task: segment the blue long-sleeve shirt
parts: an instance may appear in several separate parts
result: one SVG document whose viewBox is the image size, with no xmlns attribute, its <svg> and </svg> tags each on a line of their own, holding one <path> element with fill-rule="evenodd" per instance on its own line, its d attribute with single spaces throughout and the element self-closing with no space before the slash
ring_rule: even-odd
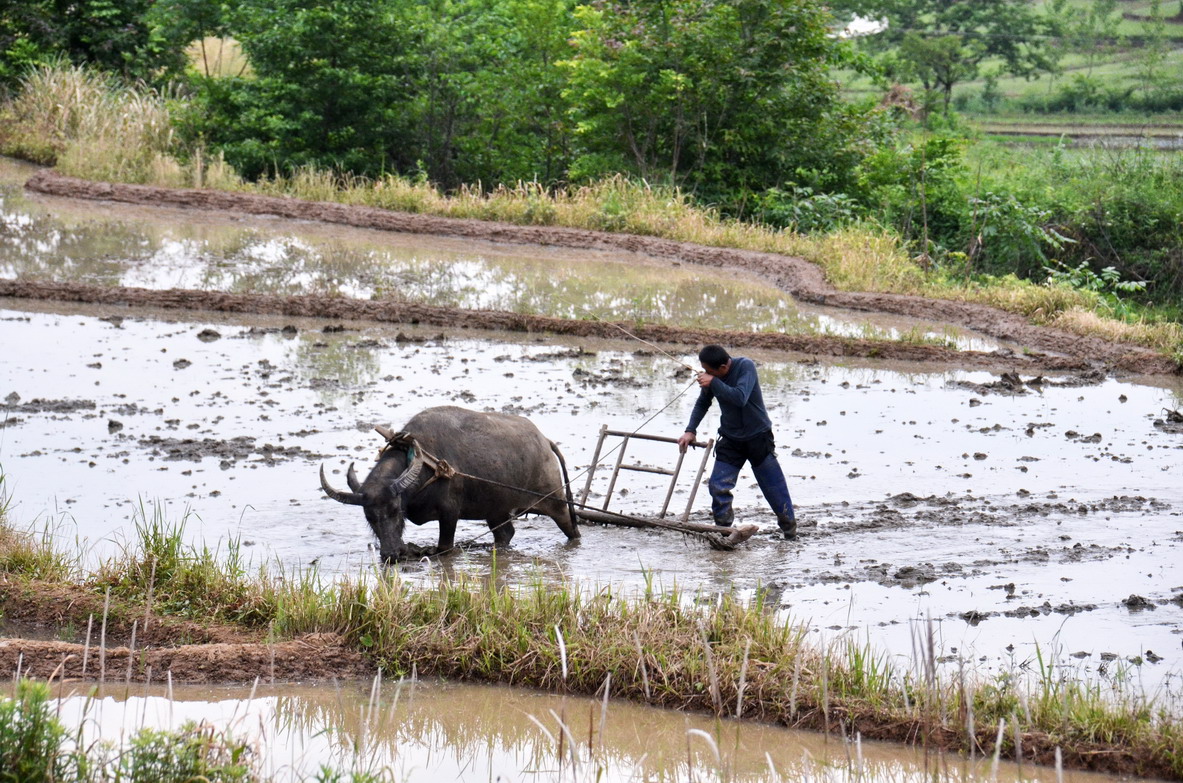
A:
<svg viewBox="0 0 1183 783">
<path fill-rule="evenodd" d="M 718 398 L 721 414 L 719 433 L 724 437 L 731 440 L 746 440 L 751 439 L 772 429 L 772 423 L 765 408 L 754 361 L 743 357 L 732 357 L 730 368 L 725 376 L 713 378 L 709 386 L 702 388 L 698 399 L 692 411 L 686 430 L 694 433 L 714 400 Z"/>
</svg>

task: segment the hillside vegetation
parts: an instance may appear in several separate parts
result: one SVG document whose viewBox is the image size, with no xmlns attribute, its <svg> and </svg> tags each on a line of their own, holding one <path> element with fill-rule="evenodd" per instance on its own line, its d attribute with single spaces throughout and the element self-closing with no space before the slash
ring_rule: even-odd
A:
<svg viewBox="0 0 1183 783">
<path fill-rule="evenodd" d="M 0 14 L 0 37 L 6 44 L 0 78 L 10 92 L 0 130 L 0 149 L 85 177 L 190 186 L 243 188 L 540 223 L 565 223 L 565 204 L 580 203 L 590 227 L 791 249 L 824 264 L 835 283 L 997 302 L 1048 321 L 1066 310 L 1052 288 L 1077 292 L 1073 321 L 1170 352 L 1180 352 L 1178 324 L 1183 283 L 1183 164 L 1177 156 L 1153 151 L 1074 148 L 1065 142 L 1019 150 L 984 138 L 957 113 L 1011 78 L 1060 90 L 1079 75 L 1124 91 L 1129 100 L 1171 105 L 1178 83 L 1173 21 L 1162 4 L 1119 4 L 1139 19 L 1122 18 L 1111 0 L 1004 0 L 983 15 L 970 0 L 857 0 L 835 10 L 889 20 L 885 30 L 853 41 L 833 34 L 842 25 L 816 0 L 683 0 L 637 5 L 561 0 L 466 0 L 420 4 L 394 0 L 324 3 L 248 0 L 231 9 L 201 0 L 165 0 L 120 6 L 127 17 L 117 36 L 99 15 L 58 18 L 48 2 Z M 1130 61 L 1142 82 L 1107 76 L 1109 65 Z"/>
</svg>

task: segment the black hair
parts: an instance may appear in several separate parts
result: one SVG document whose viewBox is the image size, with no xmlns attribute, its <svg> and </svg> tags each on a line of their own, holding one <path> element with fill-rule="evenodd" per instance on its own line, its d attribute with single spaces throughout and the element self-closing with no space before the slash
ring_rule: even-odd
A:
<svg viewBox="0 0 1183 783">
<path fill-rule="evenodd" d="M 713 369 L 718 369 L 728 362 L 731 358 L 727 351 L 720 345 L 712 344 L 703 347 L 700 351 L 698 357 L 701 363 Z"/>
</svg>

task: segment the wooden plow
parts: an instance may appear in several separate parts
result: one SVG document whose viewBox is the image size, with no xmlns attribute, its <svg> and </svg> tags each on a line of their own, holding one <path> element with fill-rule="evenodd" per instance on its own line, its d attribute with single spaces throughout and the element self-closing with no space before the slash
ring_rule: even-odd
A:
<svg viewBox="0 0 1183 783">
<path fill-rule="evenodd" d="M 632 439 L 677 444 L 676 438 L 611 430 L 605 425 L 601 428 L 583 489 L 575 505 L 575 513 L 578 520 L 590 523 L 615 525 L 628 527 L 670 530 L 704 539 L 714 549 L 731 550 L 751 537 L 759 529 L 754 525 L 725 527 L 688 521 L 715 439 L 691 442 L 691 446 L 705 449 L 694 476 L 686 506 L 679 519 L 667 519 L 672 497 L 679 481 L 687 452 L 679 452 L 673 469 L 625 463 L 626 451 Z M 632 516 L 609 510 L 610 505 L 621 471 L 632 471 L 671 476 L 662 507 L 656 518 Z M 601 508 L 594 508 L 586 504 L 605 443 L 608 438 L 621 438 L 611 475 Z"/>
</svg>

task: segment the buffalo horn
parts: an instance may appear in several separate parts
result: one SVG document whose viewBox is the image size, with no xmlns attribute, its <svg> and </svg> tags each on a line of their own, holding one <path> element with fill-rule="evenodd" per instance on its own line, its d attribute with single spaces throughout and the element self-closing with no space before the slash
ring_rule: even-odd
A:
<svg viewBox="0 0 1183 783">
<path fill-rule="evenodd" d="M 360 492 L 361 488 L 361 485 L 355 472 L 354 463 L 351 462 L 347 472 L 347 482 L 350 488 L 354 492 Z"/>
<path fill-rule="evenodd" d="M 395 437 L 395 433 L 388 428 L 382 425 L 376 425 L 375 429 L 388 443 Z"/>
<path fill-rule="evenodd" d="M 343 492 L 335 489 L 329 485 L 326 478 L 323 465 L 320 467 L 320 479 L 322 488 L 329 497 L 339 502 L 352 505 L 364 505 L 364 498 L 360 493 L 354 492 Z"/>
<path fill-rule="evenodd" d="M 401 495 L 415 483 L 422 469 L 424 462 L 417 454 L 406 470 L 392 482 L 391 489 L 397 495 Z"/>
</svg>

